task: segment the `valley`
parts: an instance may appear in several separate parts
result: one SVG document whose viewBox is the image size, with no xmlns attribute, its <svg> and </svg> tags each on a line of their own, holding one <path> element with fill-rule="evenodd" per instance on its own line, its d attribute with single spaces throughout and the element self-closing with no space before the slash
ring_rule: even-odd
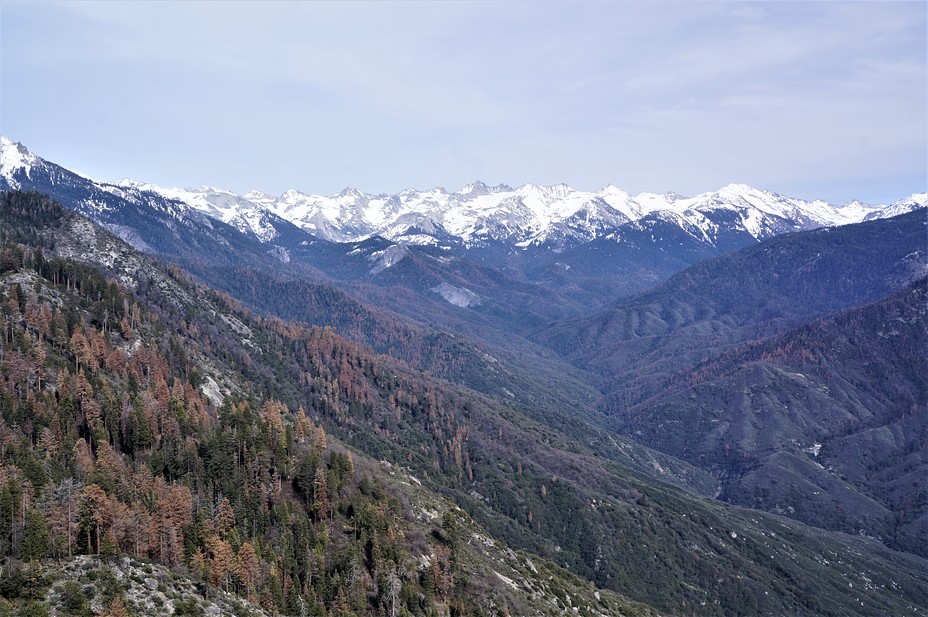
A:
<svg viewBox="0 0 928 617">
<path fill-rule="evenodd" d="M 925 193 L 883 205 L 811 203 L 736 184 L 698 197 L 627 193 L 612 187 L 588 194 L 565 187 L 470 185 L 455 193 L 438 189 L 380 196 L 349 189 L 327 199 L 291 191 L 279 197 L 203 189 L 165 189 L 133 180 L 100 184 L 48 161 L 3 138 L 0 165 L 3 311 L 3 435 L 0 530 L 7 555 L 29 565 L 25 513 L 42 518 L 47 536 L 34 558 L 125 557 L 188 575 L 197 598 L 231 590 L 260 610 L 285 614 L 373 614 L 404 610 L 410 614 L 757 615 L 921 615 L 928 611 L 924 453 L 928 450 Z M 61 523 L 61 502 L 42 501 L 68 481 L 82 483 L 82 520 Z M 42 596 L 42 586 L 7 601 L 22 607 Z M 121 513 L 121 522 L 92 514 L 101 502 Z M 255 551 L 255 567 L 221 565 L 247 559 Z M 127 590 L 105 601 L 129 602 Z M 152 530 L 140 541 L 140 520 Z"/>
</svg>

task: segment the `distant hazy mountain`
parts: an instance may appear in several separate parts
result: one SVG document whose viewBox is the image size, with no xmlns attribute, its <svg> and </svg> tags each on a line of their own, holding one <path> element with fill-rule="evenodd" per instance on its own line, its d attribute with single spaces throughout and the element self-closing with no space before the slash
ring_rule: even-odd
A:
<svg viewBox="0 0 928 617">
<path fill-rule="evenodd" d="M 75 174 L 71 181 L 84 180 L 103 192 L 136 201 L 156 202 L 156 195 L 188 217 L 195 211 L 228 224 L 262 242 L 279 244 L 280 235 L 293 234 L 287 222 L 318 238 L 338 242 L 355 242 L 375 235 L 405 244 L 483 247 L 499 244 L 513 248 L 543 247 L 560 251 L 604 236 L 621 243 L 626 236 L 637 237 L 658 226 L 672 225 L 701 245 L 722 248 L 733 243 L 742 246 L 745 240 L 762 240 L 782 233 L 884 217 L 927 205 L 927 194 L 912 195 L 890 205 L 870 205 L 855 201 L 842 205 L 797 199 L 735 183 L 691 198 L 672 193 L 631 195 L 612 185 L 595 192 L 578 191 L 564 184 L 549 186 L 527 184 L 514 189 L 505 185 L 488 186 L 478 181 L 452 193 L 440 187 L 423 191 L 408 188 L 395 195 L 371 195 L 350 187 L 332 196 L 311 195 L 290 189 L 278 197 L 255 191 L 240 195 L 216 187 L 167 188 L 128 179 L 113 183 L 98 182 Z M 45 180 L 62 180 L 63 169 L 29 152 L 25 147 L 0 136 L 0 185 L 4 188 L 34 188 Z M 104 196 L 85 201 L 86 210 L 106 208 Z"/>
<path fill-rule="evenodd" d="M 291 189 L 278 197 L 251 191 L 241 196 L 215 188 L 167 189 L 126 180 L 116 184 L 135 187 L 180 200 L 222 221 L 236 223 L 243 231 L 250 228 L 257 237 L 273 239 L 273 230 L 266 220 L 270 213 L 288 221 L 318 237 L 334 241 L 355 241 L 376 235 L 407 244 L 436 244 L 458 243 L 466 247 L 485 246 L 497 243 L 520 248 L 538 246 L 560 250 L 609 234 L 621 242 L 622 231 L 614 231 L 628 224 L 636 231 L 658 219 L 675 224 L 698 241 L 713 246 L 730 242 L 732 236 L 744 235 L 758 241 L 782 233 L 831 225 L 844 224 L 901 213 L 906 208 L 925 206 L 926 195 L 916 195 L 891 205 L 871 205 L 855 202 L 839 206 L 820 201 L 805 201 L 737 184 L 694 197 L 645 193 L 633 197 L 612 185 L 595 192 L 577 191 L 566 185 L 544 186 L 529 184 L 513 189 L 504 185 L 490 187 L 478 182 L 452 193 L 440 188 L 423 191 L 408 189 L 394 195 L 372 195 L 350 188 L 331 196 L 308 195 Z"/>
<path fill-rule="evenodd" d="M 204 269 L 226 264 L 253 266 L 280 276 L 326 280 L 361 293 L 363 300 L 413 317 L 449 327 L 498 328 L 523 332 L 538 325 L 538 320 L 572 317 L 651 287 L 692 264 L 788 232 L 886 217 L 927 205 L 928 194 L 916 194 L 889 205 L 870 205 L 856 202 L 840 205 L 795 199 L 737 184 L 694 197 L 648 193 L 633 196 L 611 185 L 597 192 L 577 191 L 565 185 L 488 186 L 477 181 L 456 192 L 406 189 L 395 195 L 371 195 L 351 188 L 327 197 L 290 190 L 277 197 L 256 191 L 240 195 L 217 187 L 165 188 L 133 180 L 100 182 L 38 157 L 22 145 L 0 136 L 0 189 L 36 189 L 103 225 L 144 252 L 171 257 L 201 276 L 214 276 Z"/>
</svg>

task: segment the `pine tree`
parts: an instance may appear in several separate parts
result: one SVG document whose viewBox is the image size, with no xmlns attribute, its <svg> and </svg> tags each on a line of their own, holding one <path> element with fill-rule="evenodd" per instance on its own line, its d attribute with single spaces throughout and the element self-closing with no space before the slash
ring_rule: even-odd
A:
<svg viewBox="0 0 928 617">
<path fill-rule="evenodd" d="M 210 552 L 209 569 L 210 583 L 217 587 L 222 587 L 228 592 L 229 575 L 234 571 L 236 564 L 235 556 L 229 543 L 216 536 L 212 536 L 206 541 Z"/>
<path fill-rule="evenodd" d="M 85 518 L 85 533 L 89 539 L 89 535 L 92 527 L 95 538 L 94 548 L 96 553 L 100 554 L 101 538 L 103 531 L 107 526 L 109 522 L 109 501 L 103 489 L 98 484 L 91 484 L 84 488 L 83 493 L 83 502 L 82 506 L 87 514 Z"/>
<path fill-rule="evenodd" d="M 47 524 L 42 514 L 39 510 L 33 508 L 28 511 L 19 548 L 20 557 L 25 560 L 36 560 L 42 557 L 46 552 L 48 547 L 49 533 Z"/>
<path fill-rule="evenodd" d="M 223 497 L 217 507 L 215 516 L 213 520 L 214 527 L 221 538 L 225 538 L 228 533 L 235 525 L 236 520 L 234 512 L 228 498 Z"/>
<path fill-rule="evenodd" d="M 253 588 L 259 574 L 260 564 L 257 554 L 251 543 L 245 541 L 239 549 L 237 556 L 236 572 L 244 587 L 246 593 L 249 597 L 253 597 Z"/>
<path fill-rule="evenodd" d="M 329 507 L 327 488 L 326 475 L 322 465 L 317 469 L 314 481 L 313 508 L 317 520 L 323 520 L 328 517 Z"/>
</svg>

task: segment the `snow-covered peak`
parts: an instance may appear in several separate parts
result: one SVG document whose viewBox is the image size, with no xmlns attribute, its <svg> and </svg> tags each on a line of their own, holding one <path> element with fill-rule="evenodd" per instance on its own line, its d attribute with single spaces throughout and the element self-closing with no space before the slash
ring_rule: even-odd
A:
<svg viewBox="0 0 928 617">
<path fill-rule="evenodd" d="M 231 191 L 224 189 L 210 186 L 206 185 L 202 185 L 197 187 L 187 189 L 188 191 L 198 193 L 216 194 L 237 195 Z"/>
<path fill-rule="evenodd" d="M 143 189 L 146 185 L 145 183 L 128 178 L 123 178 L 111 184 L 125 188 L 130 188 Z"/>
<path fill-rule="evenodd" d="M 574 189 L 563 183 L 550 186 L 531 184 L 526 184 L 518 188 L 515 192 L 522 197 L 536 197 L 548 200 L 564 199 L 573 193 Z"/>
<path fill-rule="evenodd" d="M 641 207 L 642 215 L 661 210 L 673 210 L 676 203 L 686 198 L 674 192 L 657 193 L 651 192 L 643 192 L 634 196 L 634 201 Z"/>
<path fill-rule="evenodd" d="M 366 198 L 366 195 L 359 190 L 355 188 L 351 187 L 347 187 L 335 195 L 335 197 L 343 198 L 360 199 Z"/>
<path fill-rule="evenodd" d="M 500 242 L 515 247 L 544 246 L 557 250 L 603 236 L 626 224 L 650 220 L 675 224 L 701 241 L 714 242 L 732 234 L 747 234 L 759 239 L 786 232 L 890 216 L 926 206 L 926 193 L 916 194 L 889 205 L 871 205 L 856 201 L 837 206 L 821 200 L 807 201 L 737 183 L 691 197 L 670 193 L 640 193 L 633 196 L 613 184 L 595 192 L 577 190 L 565 184 L 552 185 L 526 184 L 514 189 L 501 183 L 492 187 L 478 180 L 451 194 L 442 187 L 425 190 L 409 188 L 391 196 L 369 194 L 351 186 L 329 197 L 290 189 L 278 196 L 254 190 L 241 195 L 218 187 L 166 188 L 125 178 L 115 183 L 94 182 L 102 190 L 129 196 L 151 191 L 170 200 L 180 209 L 188 208 L 232 225 L 266 242 L 277 236 L 276 228 L 285 220 L 321 238 L 337 241 L 356 241 L 378 235 L 400 244 L 483 245 Z M 42 159 L 5 137 L 0 137 L 0 181 L 14 189 L 46 166 Z"/>
<path fill-rule="evenodd" d="M 255 201 L 270 209 L 280 216 L 290 221 L 311 217 L 311 210 L 313 205 L 324 198 L 305 194 L 295 189 L 289 189 L 276 198 L 270 197 L 266 202 L 263 200 Z"/>
<path fill-rule="evenodd" d="M 625 200 L 631 199 L 631 195 L 627 192 L 613 184 L 609 184 L 598 192 L 599 195 L 605 198 L 607 196 L 613 196 L 620 199 Z"/>
<path fill-rule="evenodd" d="M 460 190 L 455 193 L 462 197 L 470 196 L 483 195 L 487 195 L 490 191 L 489 187 L 484 183 L 480 181 L 476 181 L 465 186 Z"/>
<path fill-rule="evenodd" d="M 757 189 L 749 185 L 741 183 L 731 183 L 717 190 L 716 194 L 720 196 L 727 196 L 733 198 L 757 197 L 759 195 L 765 195 L 769 192 Z"/>
<path fill-rule="evenodd" d="M 280 201 L 293 201 L 302 199 L 311 198 L 312 196 L 301 192 L 295 189 L 288 189 L 277 199 Z"/>
<path fill-rule="evenodd" d="M 915 193 L 892 204 L 880 207 L 876 210 L 867 215 L 866 219 L 881 218 L 886 218 L 903 214 L 919 209 L 928 207 L 928 193 Z"/>
<path fill-rule="evenodd" d="M 205 185 L 191 188 L 163 187 L 130 179 L 124 179 L 109 185 L 101 185 L 103 189 L 111 192 L 115 189 L 120 190 L 150 192 L 184 205 L 235 227 L 244 233 L 252 235 L 264 242 L 269 242 L 279 235 L 269 218 L 270 212 L 263 205 L 225 189 Z"/>
<path fill-rule="evenodd" d="M 614 210 L 620 213 L 630 220 L 635 220 L 641 217 L 646 212 L 646 208 L 627 192 L 613 185 L 609 185 L 597 193 L 597 196 Z"/>
<path fill-rule="evenodd" d="M 20 143 L 13 141 L 0 134 L 0 174 L 11 188 L 19 188 L 19 183 L 14 177 L 17 173 L 22 173 L 28 178 L 34 165 L 39 164 L 42 160 Z"/>
<path fill-rule="evenodd" d="M 837 206 L 821 201 L 805 201 L 743 184 L 733 184 L 689 198 L 675 193 L 643 193 L 633 196 L 612 184 L 596 192 L 578 191 L 565 184 L 549 186 L 528 183 L 515 189 L 502 185 L 491 187 L 478 180 L 451 194 L 441 188 L 422 190 L 408 188 L 392 196 L 368 194 L 351 186 L 331 196 L 311 195 L 292 188 L 278 197 L 254 191 L 241 196 L 205 186 L 182 195 L 180 190 L 164 191 L 164 195 L 183 200 L 212 216 L 239 225 L 260 219 L 255 209 L 269 211 L 320 237 L 336 241 L 355 241 L 378 235 L 400 243 L 432 244 L 459 241 L 466 245 L 500 242 L 523 247 L 542 245 L 558 248 L 599 237 L 624 224 L 656 213 L 703 241 L 712 242 L 724 232 L 745 233 L 759 239 L 790 231 L 860 221 L 868 217 L 888 216 L 888 206 L 872 206 L 858 202 Z"/>
<path fill-rule="evenodd" d="M 249 191 L 242 196 L 245 199 L 254 201 L 258 200 L 262 201 L 269 200 L 273 200 L 276 198 L 274 196 L 263 192 L 258 190 L 254 190 Z"/>
<path fill-rule="evenodd" d="M 915 193 L 908 197 L 898 201 L 891 205 L 890 207 L 910 207 L 910 210 L 913 209 L 928 207 L 928 192 L 924 192 L 922 193 Z"/>
<path fill-rule="evenodd" d="M 869 217 L 883 208 L 883 206 L 869 204 L 858 200 L 854 200 L 842 205 L 834 205 L 821 200 L 815 200 L 809 204 L 808 209 L 813 212 L 817 213 L 819 217 L 828 220 L 828 225 L 841 225 L 855 223 L 865 220 Z"/>
</svg>

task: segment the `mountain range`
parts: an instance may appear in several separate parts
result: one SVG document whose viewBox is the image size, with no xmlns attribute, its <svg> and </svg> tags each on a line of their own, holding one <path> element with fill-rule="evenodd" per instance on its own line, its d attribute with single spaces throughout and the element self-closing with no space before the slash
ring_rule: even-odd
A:
<svg viewBox="0 0 928 617">
<path fill-rule="evenodd" d="M 622 227 L 639 232 L 661 222 L 673 225 L 700 242 L 711 246 L 730 245 L 739 234 L 759 241 L 782 233 L 886 217 L 927 205 L 928 194 L 915 194 L 891 204 L 870 204 L 855 201 L 840 205 L 794 198 L 736 183 L 692 198 L 672 193 L 643 193 L 633 196 L 612 185 L 595 192 L 578 191 L 564 184 L 545 186 L 527 184 L 515 189 L 505 185 L 488 186 L 478 181 L 452 193 L 441 187 L 423 191 L 408 188 L 395 195 L 372 195 L 350 187 L 332 196 L 313 195 L 291 189 L 276 197 L 256 190 L 241 195 L 215 187 L 166 188 L 130 179 L 109 183 L 84 178 L 104 192 L 137 202 L 152 194 L 179 205 L 174 214 L 191 216 L 193 210 L 228 224 L 265 244 L 286 243 L 286 221 L 320 239 L 336 242 L 356 242 L 375 236 L 408 245 L 459 246 L 471 248 L 500 244 L 512 248 L 544 247 L 558 252 L 604 236 L 622 242 Z M 8 189 L 30 188 L 44 176 L 53 177 L 57 167 L 5 137 L 0 137 L 0 176 Z M 109 207 L 101 197 L 97 203 L 88 198 L 83 207 L 105 210 Z"/>
<path fill-rule="evenodd" d="M 356 242 L 376 235 L 402 244 L 477 247 L 498 243 L 515 248 L 539 246 L 559 251 L 610 234 L 617 240 L 623 235 L 614 231 L 628 224 L 638 231 L 658 220 L 672 223 L 700 241 L 713 246 L 725 243 L 728 235 L 741 232 L 759 241 L 782 233 L 830 225 L 851 223 L 900 213 L 926 204 L 925 195 L 916 195 L 887 206 L 854 202 L 837 206 L 819 200 L 810 202 L 736 184 L 691 198 L 671 193 L 642 193 L 634 197 L 612 185 L 595 192 L 577 191 L 566 185 L 544 186 L 528 184 L 515 189 L 504 185 L 488 186 L 478 181 L 452 193 L 440 188 L 423 191 L 407 189 L 395 195 L 371 195 L 349 187 L 330 197 L 302 193 L 292 189 L 277 197 L 254 191 L 241 195 L 208 186 L 189 189 L 165 188 L 124 179 L 114 186 L 153 192 L 166 198 L 178 200 L 265 242 L 273 242 L 276 236 L 273 214 L 323 239 L 338 242 Z"/>
<path fill-rule="evenodd" d="M 5 190 L 0 230 L 8 353 L 1 355 L 11 401 L 32 397 L 57 406 L 21 363 L 45 358 L 49 375 L 81 364 L 80 344 L 32 326 L 44 303 L 102 349 L 158 348 L 160 371 L 190 385 L 189 398 L 226 429 L 257 435 L 266 419 L 228 414 L 228 404 L 284 404 L 283 424 L 300 424 L 299 408 L 365 469 L 401 469 L 417 478 L 396 485 L 409 535 L 448 548 L 448 531 L 420 527 L 416 506 L 454 512 L 482 546 L 512 545 L 569 593 L 546 605 L 556 614 L 581 597 L 580 614 L 921 614 L 928 605 L 924 592 L 926 407 L 925 386 L 928 315 L 924 309 L 928 256 L 924 192 L 884 205 L 808 202 L 737 184 L 693 198 L 670 194 L 629 195 L 612 186 L 592 194 L 562 186 L 485 186 L 369 195 L 350 188 L 329 198 L 290 191 L 279 197 L 209 188 L 166 189 L 135 181 L 99 182 L 43 159 L 0 137 L 0 190 Z M 466 557 L 467 574 L 455 597 L 466 607 L 486 592 L 490 615 L 507 605 L 538 614 L 553 592 L 523 560 L 478 551 Z M 113 409 L 107 387 L 122 396 L 124 420 L 105 429 L 118 454 L 176 482 L 177 451 L 132 436 L 138 381 L 115 356 L 89 384 L 103 409 Z M 377 553 L 340 553 L 359 524 L 353 504 L 370 496 L 354 478 L 333 515 L 331 559 L 358 560 L 374 578 L 385 574 Z M 326 587 L 296 594 L 334 608 L 339 584 L 359 610 L 390 610 L 384 583 L 354 577 L 349 584 L 330 568 Z M 437 596 L 424 561 L 417 567 L 390 552 L 389 565 L 438 612 L 449 608 L 450 596 Z M 257 456 L 306 500 L 312 482 L 298 475 L 300 448 Z M 193 429 L 174 407 L 149 427 L 152 436 L 178 421 L 190 445 L 220 443 L 212 428 Z M 240 529 L 243 538 L 280 549 L 281 529 L 262 527 L 262 533 Z M 29 471 L 30 457 L 54 459 L 37 436 L 13 464 Z M 203 446 L 182 481 L 202 488 L 199 467 L 216 455 Z M 389 545 L 428 561 L 428 547 L 394 534 Z M 221 489 L 241 517 L 251 510 L 230 478 Z M 4 403 L 11 430 L 18 430 L 26 407 Z M 605 610 L 577 586 L 586 580 L 615 608 Z M 301 511 L 284 491 L 271 506 L 277 513 Z M 486 570 L 487 557 L 506 565 L 495 580 Z M 167 394 L 144 391 L 139 401 L 152 401 Z M 131 508 L 147 508 L 110 489 Z"/>
<path fill-rule="evenodd" d="M 411 318 L 454 328 L 491 341 L 499 338 L 485 328 L 522 333 L 556 319 L 578 317 L 593 308 L 652 287 L 689 265 L 784 233 L 882 218 L 925 207 L 928 193 L 915 194 L 891 204 L 870 205 L 855 201 L 841 206 L 792 198 L 738 184 L 695 197 L 645 193 L 633 197 L 612 186 L 597 192 L 576 191 L 565 185 L 508 187 L 473 184 L 457 192 L 405 190 L 394 196 L 366 194 L 351 188 L 329 197 L 307 195 L 291 189 L 278 198 L 254 191 L 242 195 L 216 188 L 166 189 L 138 181 L 100 182 L 41 158 L 20 144 L 0 136 L 0 189 L 35 189 L 49 195 L 103 225 L 140 250 L 173 259 L 192 272 L 222 283 L 229 278 L 214 270 L 220 266 L 248 266 L 275 273 L 276 277 L 317 280 L 340 287 L 360 299 Z"/>
</svg>

